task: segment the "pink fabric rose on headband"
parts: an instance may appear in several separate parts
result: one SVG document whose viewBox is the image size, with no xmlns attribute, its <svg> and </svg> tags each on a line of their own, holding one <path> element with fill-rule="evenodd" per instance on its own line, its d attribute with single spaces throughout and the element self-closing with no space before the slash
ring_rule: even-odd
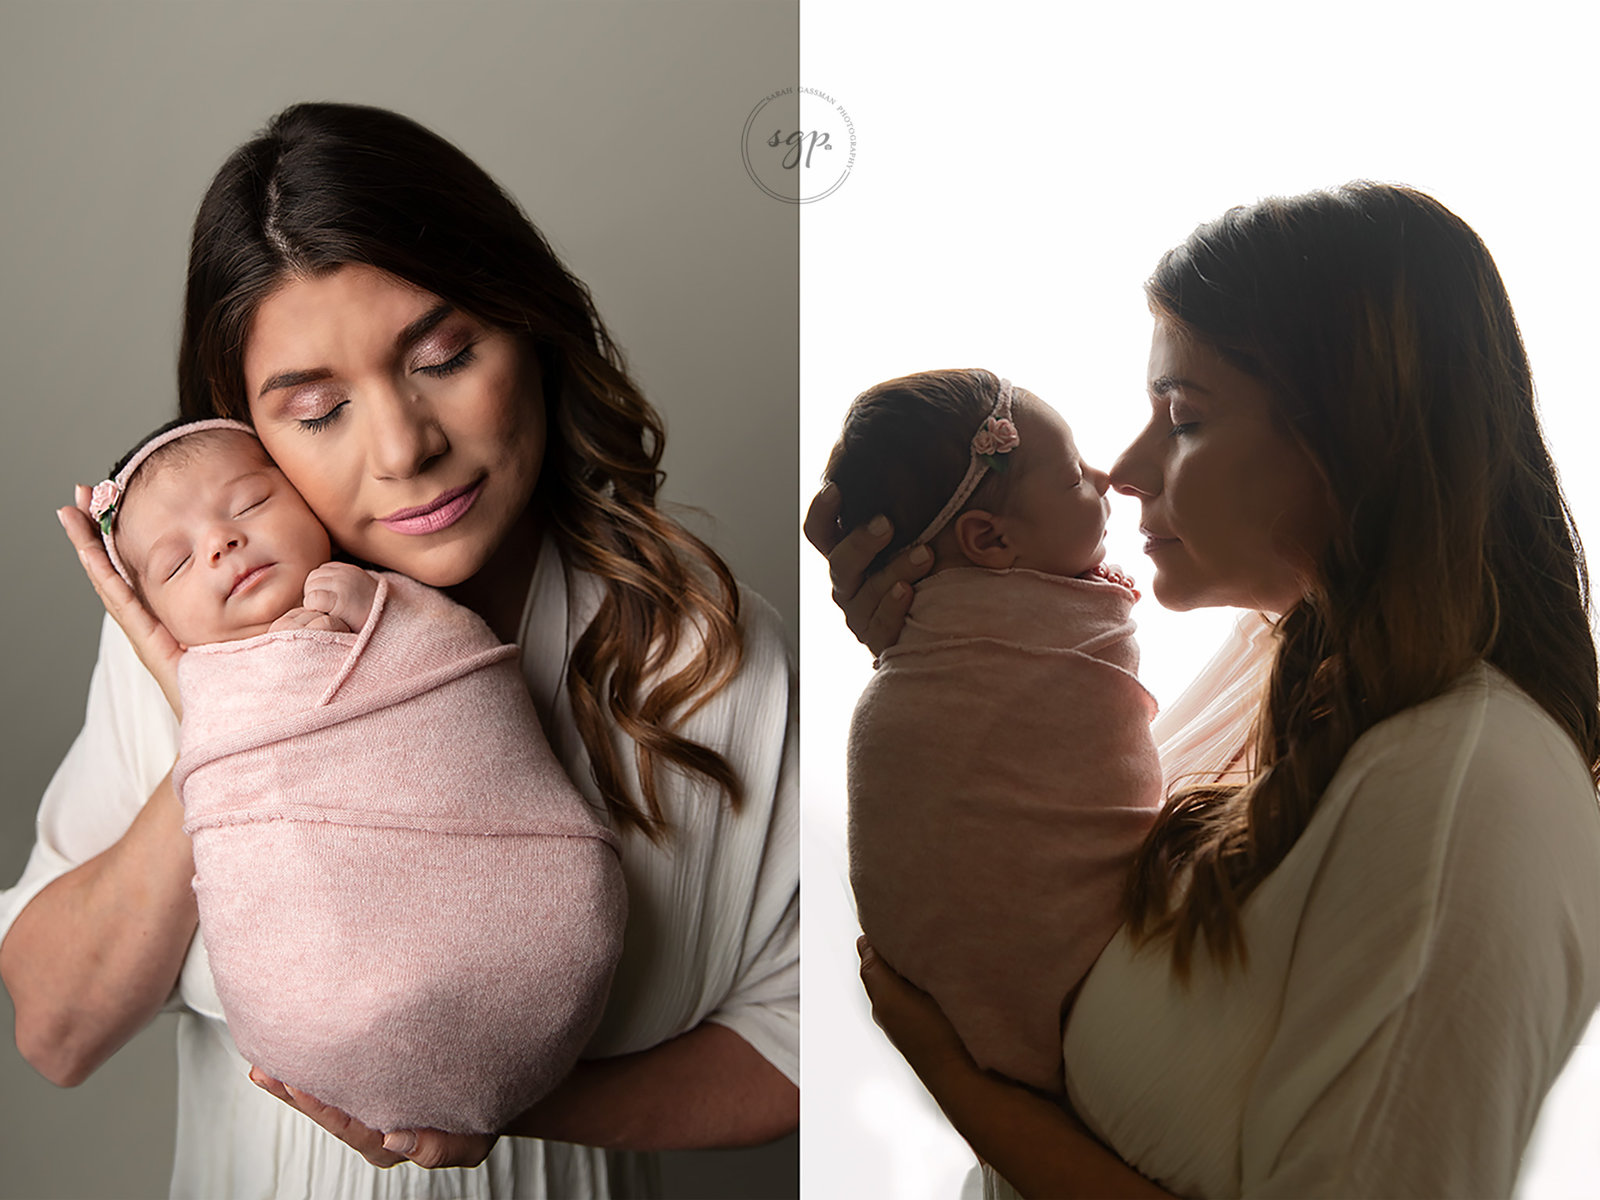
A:
<svg viewBox="0 0 1600 1200">
<path fill-rule="evenodd" d="M 104 533 L 107 529 L 116 506 L 121 496 L 122 487 L 115 480 L 105 480 L 95 485 L 92 491 L 90 501 L 90 515 L 100 526 Z"/>
<path fill-rule="evenodd" d="M 972 451 L 979 456 L 1008 453 L 1019 444 L 1020 439 L 1014 423 L 1010 419 L 990 417 L 973 437 Z"/>
</svg>

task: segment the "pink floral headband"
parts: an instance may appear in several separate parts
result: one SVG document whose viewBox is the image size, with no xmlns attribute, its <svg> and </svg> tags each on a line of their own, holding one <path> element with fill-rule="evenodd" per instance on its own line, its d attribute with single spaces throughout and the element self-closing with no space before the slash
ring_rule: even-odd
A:
<svg viewBox="0 0 1600 1200">
<path fill-rule="evenodd" d="M 1008 463 L 999 456 L 1008 454 L 1020 444 L 1020 438 L 1011 416 L 1013 386 L 1009 380 L 1001 379 L 997 403 L 972 438 L 969 467 L 954 494 L 911 545 L 923 545 L 935 537 L 967 501 L 988 470 L 1005 471 Z"/>
<path fill-rule="evenodd" d="M 161 447 L 188 435 L 211 430 L 232 429 L 256 436 L 254 429 L 244 423 L 229 419 L 216 418 L 200 420 L 174 426 L 151 437 L 134 452 L 114 477 L 96 484 L 92 490 L 89 510 L 91 518 L 98 523 L 109 559 L 120 576 L 131 585 L 132 579 L 117 551 L 114 538 L 115 523 L 122 500 L 131 479 L 148 458 Z"/>
</svg>

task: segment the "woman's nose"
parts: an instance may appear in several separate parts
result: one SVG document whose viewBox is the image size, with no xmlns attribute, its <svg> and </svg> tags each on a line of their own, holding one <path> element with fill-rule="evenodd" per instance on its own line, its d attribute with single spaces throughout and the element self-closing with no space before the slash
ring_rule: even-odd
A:
<svg viewBox="0 0 1600 1200">
<path fill-rule="evenodd" d="M 1148 446 L 1149 430 L 1145 430 L 1127 447 L 1113 464 L 1108 474 L 1109 485 L 1121 494 L 1138 497 L 1151 497 L 1161 491 L 1161 471 L 1158 459 Z"/>
<path fill-rule="evenodd" d="M 448 449 L 448 440 L 435 418 L 431 407 L 423 398 L 396 391 L 385 397 L 375 397 L 370 407 L 372 418 L 368 425 L 368 454 L 374 476 L 386 479 L 408 479 L 415 476 Z"/>
</svg>

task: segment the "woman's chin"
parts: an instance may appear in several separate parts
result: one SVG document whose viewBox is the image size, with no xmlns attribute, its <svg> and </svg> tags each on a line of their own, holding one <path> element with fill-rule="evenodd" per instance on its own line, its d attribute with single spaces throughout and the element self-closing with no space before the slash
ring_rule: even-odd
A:
<svg viewBox="0 0 1600 1200">
<path fill-rule="evenodd" d="M 477 552 L 473 546 L 459 543 L 429 546 L 424 544 L 374 547 L 371 555 L 356 554 L 375 568 L 402 574 L 430 587 L 445 589 L 460 585 L 475 576 L 482 568 L 488 556 L 486 552 Z"/>
<path fill-rule="evenodd" d="M 1150 583 L 1150 592 L 1161 606 L 1172 611 L 1188 611 L 1204 605 L 1194 595 L 1192 590 L 1184 588 L 1179 580 L 1174 579 L 1170 572 L 1157 567 Z"/>
</svg>

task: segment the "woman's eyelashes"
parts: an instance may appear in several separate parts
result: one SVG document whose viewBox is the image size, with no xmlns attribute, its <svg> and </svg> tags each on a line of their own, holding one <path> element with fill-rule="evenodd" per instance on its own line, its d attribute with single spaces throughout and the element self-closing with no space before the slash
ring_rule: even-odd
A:
<svg viewBox="0 0 1600 1200">
<path fill-rule="evenodd" d="M 451 357 L 441 362 L 419 364 L 413 367 L 414 372 L 428 375 L 437 378 L 449 376 L 469 365 L 475 359 L 474 344 L 468 343 Z"/>
<path fill-rule="evenodd" d="M 317 433 L 329 427 L 348 404 L 348 401 L 340 401 L 323 414 L 316 417 L 298 419 L 298 423 L 301 428 L 312 433 Z"/>
<path fill-rule="evenodd" d="M 443 378 L 455 374 L 470 365 L 476 358 L 474 343 L 468 343 L 450 357 L 438 362 L 415 363 L 410 369 L 411 373 L 424 375 L 434 378 Z M 348 404 L 349 400 L 341 400 L 319 416 L 297 418 L 297 422 L 302 429 L 312 433 L 320 432 L 335 422 Z"/>
<path fill-rule="evenodd" d="M 1168 414 L 1169 428 L 1168 437 L 1181 437 L 1193 431 L 1199 423 L 1199 416 L 1191 405 L 1175 402 L 1170 407 Z"/>
</svg>

